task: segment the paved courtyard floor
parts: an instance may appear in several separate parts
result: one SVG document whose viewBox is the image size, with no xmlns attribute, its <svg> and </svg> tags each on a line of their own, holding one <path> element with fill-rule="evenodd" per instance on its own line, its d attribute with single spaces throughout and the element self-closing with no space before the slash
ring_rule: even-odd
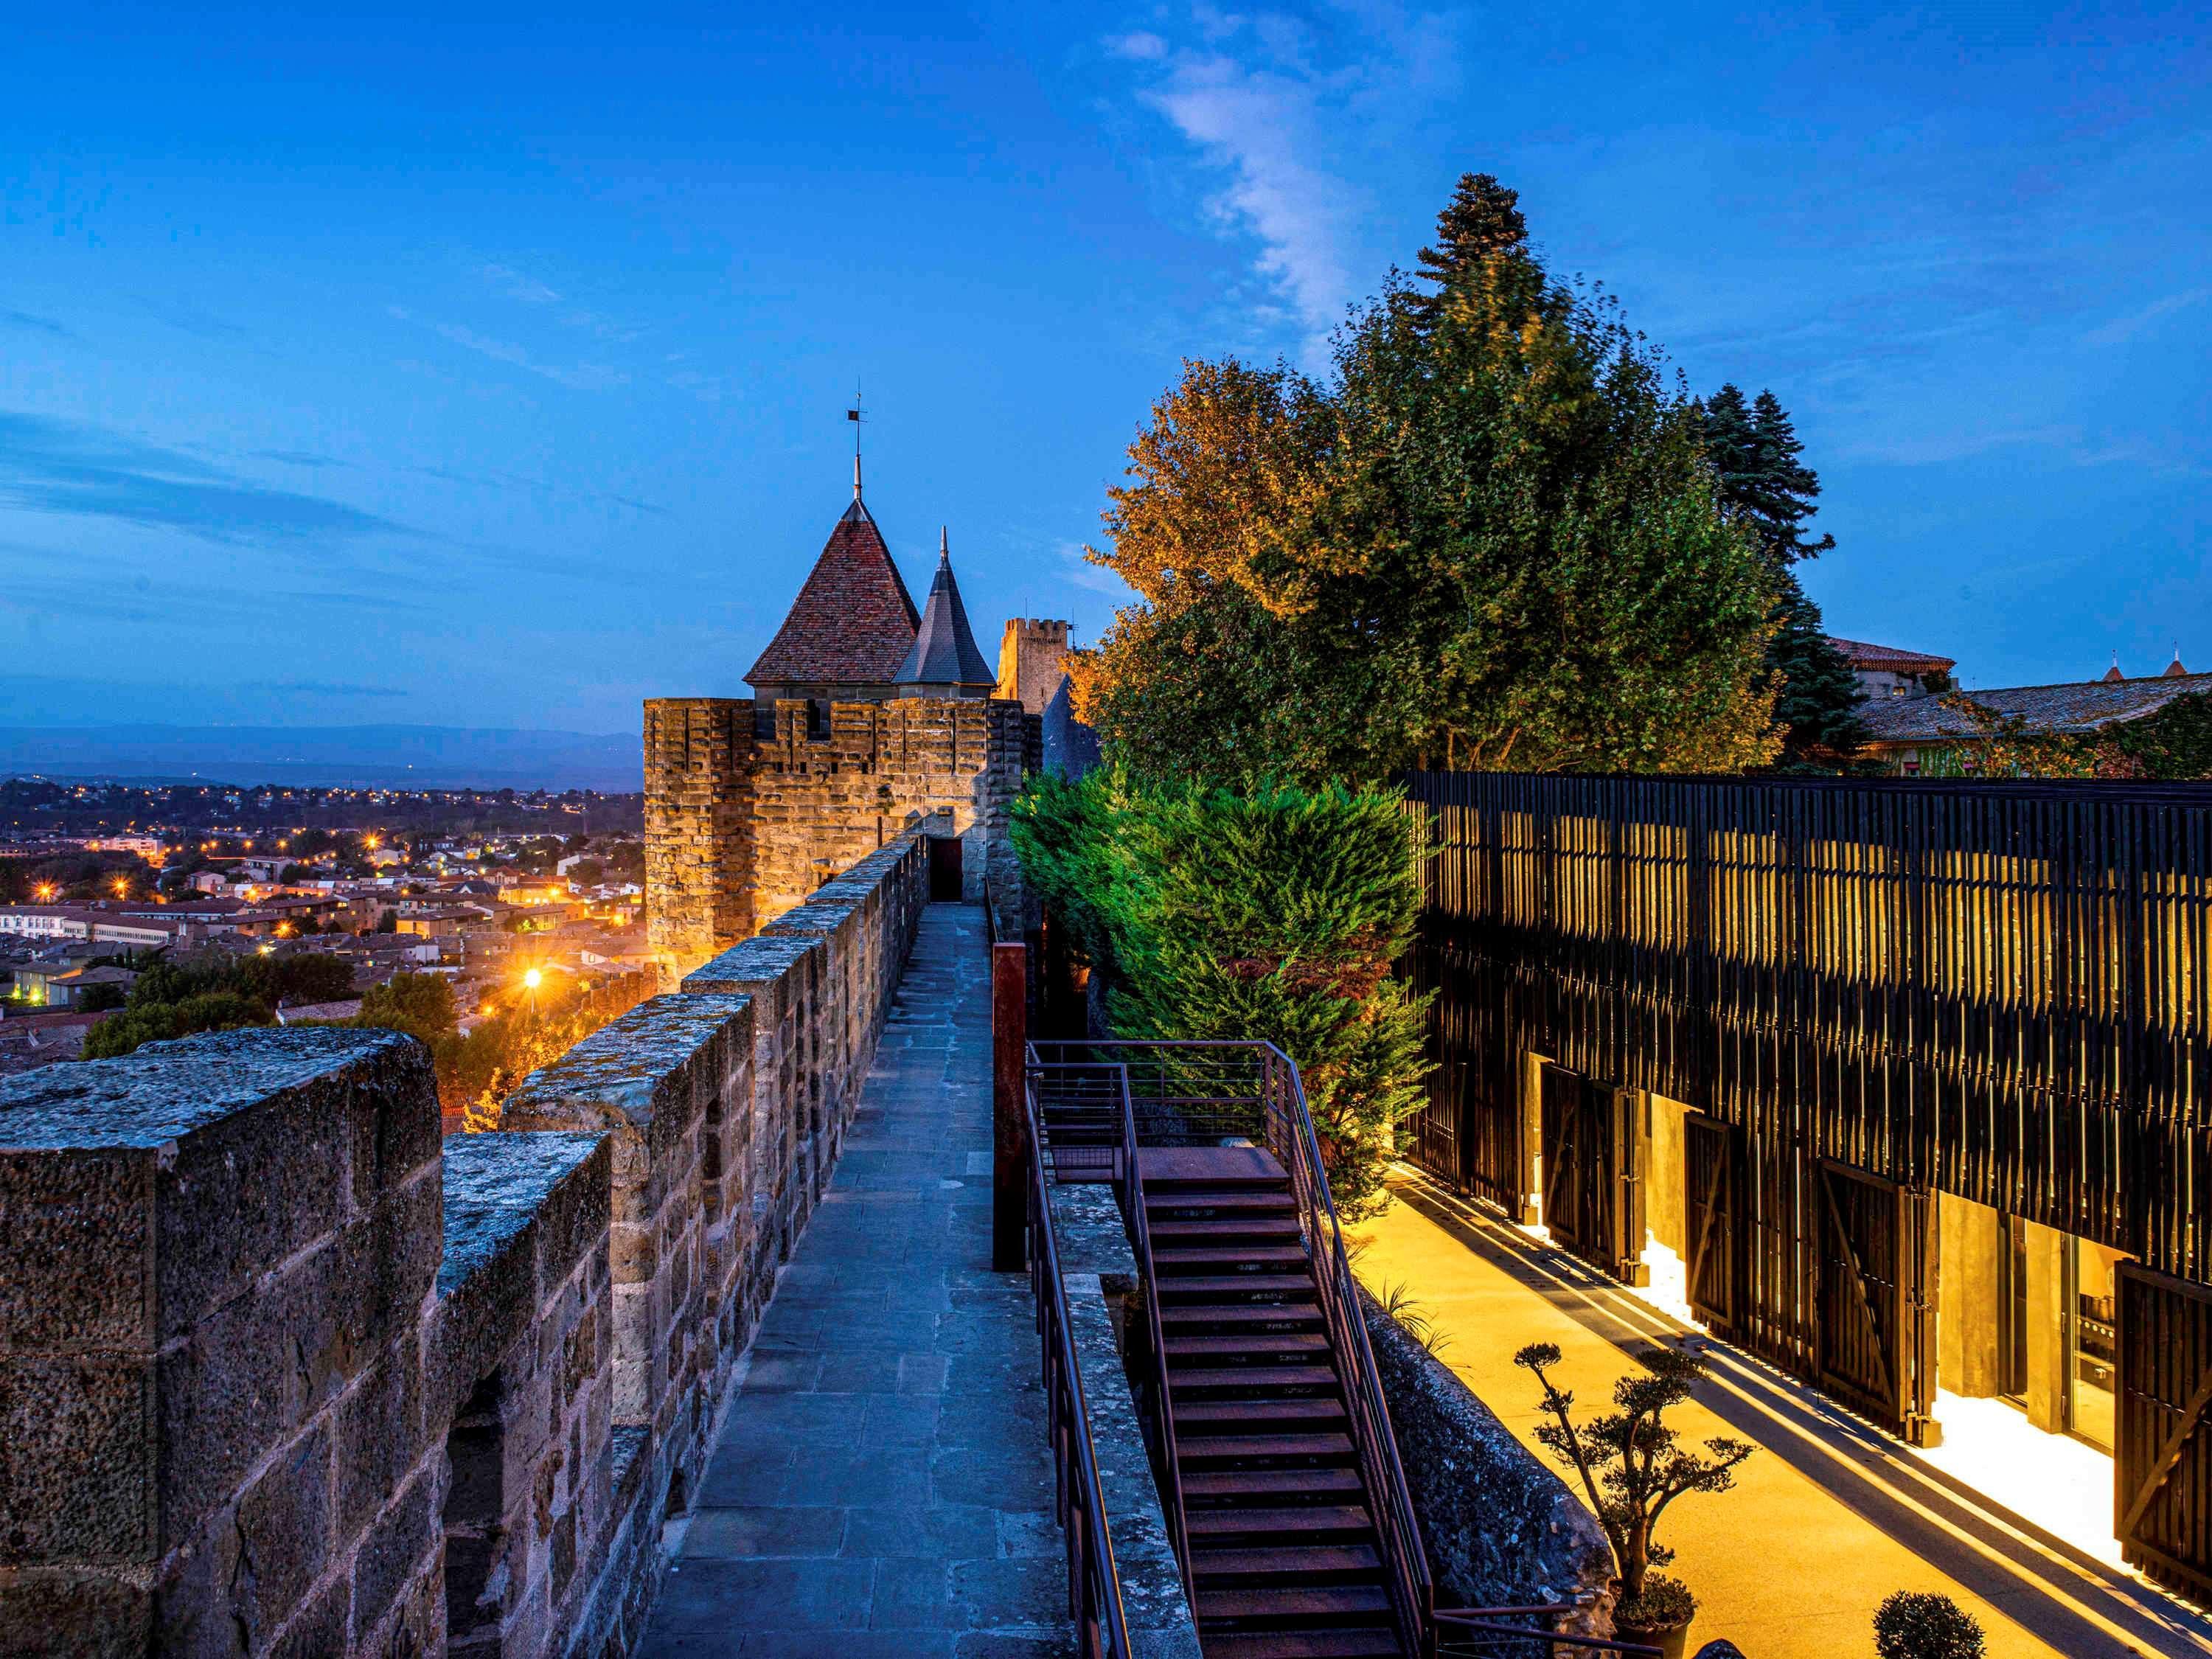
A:
<svg viewBox="0 0 2212 1659">
<path fill-rule="evenodd" d="M 642 1648 L 647 1656 L 742 1656 L 742 1659 L 1054 1659 L 1074 1652 L 1028 1278 L 990 1271 L 991 1060 L 988 965 L 980 907 L 930 906 L 831 1186 L 781 1276 Z"/>
<path fill-rule="evenodd" d="M 1692 1647 L 1724 1636 L 1753 1659 L 1872 1659 L 1871 1613 L 1885 1595 L 1900 1589 L 1949 1594 L 1984 1624 L 1990 1659 L 2117 1659 L 2128 1655 L 2212 1655 L 2212 1624 L 2123 1570 L 2068 1545 L 1962 1485 L 1800 1383 L 1730 1348 L 1713 1346 L 1711 1379 L 1675 1422 L 1688 1442 L 1724 1433 L 1759 1445 L 1731 1492 L 1684 1497 L 1662 1517 L 1658 1535 L 1680 1552 L 1673 1569 L 1701 1600 Z M 1607 1402 L 1613 1381 L 1632 1367 L 1632 1351 L 1686 1329 L 1642 1298 L 1407 1169 L 1392 1181 L 1398 1199 L 1383 1216 L 1352 1231 L 1363 1244 L 1356 1270 L 1371 1289 L 1401 1285 L 1449 1341 L 1440 1356 L 1531 1448 L 1539 1416 L 1534 1379 L 1511 1364 L 1514 1352 L 1534 1340 L 1557 1342 L 1564 1353 L 1559 1379 L 1586 1408 Z"/>
</svg>

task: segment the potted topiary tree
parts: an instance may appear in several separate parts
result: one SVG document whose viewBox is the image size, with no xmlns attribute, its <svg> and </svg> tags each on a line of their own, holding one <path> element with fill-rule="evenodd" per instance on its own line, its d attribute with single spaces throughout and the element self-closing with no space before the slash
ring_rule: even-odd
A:
<svg viewBox="0 0 2212 1659">
<path fill-rule="evenodd" d="M 1562 1359 L 1557 1346 L 1540 1342 L 1520 1349 L 1514 1362 L 1533 1372 L 1543 1389 L 1542 1407 L 1553 1419 L 1535 1430 L 1539 1441 L 1576 1473 L 1613 1549 L 1619 1571 L 1620 1598 L 1613 1613 L 1616 1632 L 1624 1639 L 1658 1645 L 1668 1659 L 1681 1659 L 1697 1602 L 1686 1585 L 1651 1569 L 1668 1564 L 1675 1553 L 1656 1541 L 1653 1529 L 1674 1499 L 1690 1492 L 1725 1491 L 1734 1485 L 1734 1469 L 1756 1449 L 1747 1443 L 1717 1436 L 1705 1441 L 1705 1455 L 1684 1449 L 1663 1413 L 1686 1400 L 1706 1369 L 1700 1355 L 1657 1346 L 1636 1355 L 1644 1371 L 1618 1379 L 1612 1393 L 1616 1409 L 1577 1425 L 1572 1413 L 1574 1395 L 1553 1384 L 1550 1373 Z"/>
<path fill-rule="evenodd" d="M 1933 1593 L 1897 1592 L 1883 1600 L 1873 1618 L 1879 1659 L 1984 1659 L 1984 1635 L 1978 1622 L 1946 1595 Z"/>
</svg>

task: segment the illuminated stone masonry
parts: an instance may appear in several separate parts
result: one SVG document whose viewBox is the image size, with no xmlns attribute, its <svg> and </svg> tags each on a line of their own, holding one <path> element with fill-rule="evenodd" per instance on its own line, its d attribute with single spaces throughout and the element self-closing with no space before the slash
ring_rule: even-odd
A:
<svg viewBox="0 0 2212 1659">
<path fill-rule="evenodd" d="M 691 1504 L 742 1352 L 828 1178 L 929 896 L 927 842 L 906 836 L 859 862 L 763 935 L 726 953 L 688 989 L 646 1002 L 532 1078 L 506 1103 L 501 1133 L 441 1139 L 428 1055 L 398 1033 L 303 1028 L 210 1035 L 0 1082 L 0 1653 L 599 1656 L 629 1651 L 666 1567 L 664 1522 Z"/>
</svg>

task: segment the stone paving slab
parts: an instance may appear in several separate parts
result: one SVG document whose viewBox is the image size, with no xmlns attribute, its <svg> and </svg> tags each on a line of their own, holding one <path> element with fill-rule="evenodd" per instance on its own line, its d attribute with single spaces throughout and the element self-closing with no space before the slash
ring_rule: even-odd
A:
<svg viewBox="0 0 2212 1659">
<path fill-rule="evenodd" d="M 779 1279 L 640 1652 L 647 1656 L 843 1659 L 1064 1659 L 1076 1653 L 1027 1276 L 990 1272 L 990 1052 L 988 963 L 981 907 L 929 906 L 831 1186 Z"/>
</svg>

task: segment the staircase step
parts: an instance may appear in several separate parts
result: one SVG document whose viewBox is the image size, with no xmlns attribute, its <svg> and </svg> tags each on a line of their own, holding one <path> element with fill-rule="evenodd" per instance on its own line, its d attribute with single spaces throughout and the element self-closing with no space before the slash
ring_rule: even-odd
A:
<svg viewBox="0 0 2212 1659">
<path fill-rule="evenodd" d="M 1301 1237 L 1294 1216 L 1260 1215 L 1244 1218 L 1168 1219 L 1147 1215 L 1147 1225 L 1155 1246 L 1246 1240 L 1285 1241 L 1293 1243 Z"/>
<path fill-rule="evenodd" d="M 1258 1186 L 1241 1185 L 1231 1188 L 1177 1187 L 1171 1189 L 1154 1176 L 1145 1179 L 1144 1192 L 1148 1207 L 1193 1207 L 1212 1205 L 1235 1210 L 1279 1210 L 1295 1213 L 1296 1200 L 1286 1183 L 1273 1182 Z"/>
<path fill-rule="evenodd" d="M 1301 1544 L 1248 1545 L 1234 1547 L 1195 1549 L 1193 1553 L 1193 1574 L 1200 1587 L 1228 1588 L 1240 1581 L 1258 1586 L 1285 1584 L 1294 1578 L 1300 1586 L 1317 1585 L 1333 1580 L 1373 1580 L 1381 1570 L 1380 1556 L 1371 1544 Z"/>
<path fill-rule="evenodd" d="M 1253 1273 L 1218 1276 L 1175 1276 L 1159 1280 L 1158 1287 L 1164 1302 L 1170 1297 L 1182 1302 L 1210 1297 L 1238 1298 L 1264 1293 L 1282 1296 L 1302 1296 L 1310 1302 L 1315 1292 L 1310 1273 L 1302 1273 L 1295 1275 Z"/>
<path fill-rule="evenodd" d="M 1320 1427 L 1345 1420 L 1345 1403 L 1339 1395 L 1311 1394 L 1286 1401 L 1175 1401 L 1175 1432 L 1181 1433 L 1279 1433 L 1287 1424 L 1303 1427 Z"/>
<path fill-rule="evenodd" d="M 1186 1526 L 1194 1546 L 1208 1547 L 1257 1540 L 1307 1542 L 1322 1539 L 1349 1542 L 1371 1540 L 1376 1534 L 1371 1517 L 1364 1505 L 1307 1504 L 1280 1507 L 1195 1509 L 1186 1512 Z"/>
<path fill-rule="evenodd" d="M 1156 1244 L 1152 1253 L 1156 1270 L 1161 1273 L 1230 1273 L 1304 1270 L 1310 1259 L 1299 1245 L 1273 1245 L 1184 1247 L 1163 1247 Z"/>
<path fill-rule="evenodd" d="M 1335 1389 L 1338 1380 L 1334 1369 L 1326 1364 L 1293 1364 L 1286 1365 L 1250 1365 L 1225 1368 L 1194 1368 L 1176 1370 L 1170 1385 L 1176 1395 L 1187 1397 L 1200 1393 L 1228 1391 L 1243 1395 L 1256 1395 L 1278 1389 L 1318 1388 Z"/>
<path fill-rule="evenodd" d="M 1204 1304 L 1163 1307 L 1160 1311 L 1161 1324 L 1190 1334 L 1200 1334 L 1209 1326 L 1220 1328 L 1224 1334 L 1231 1329 L 1296 1325 L 1319 1326 L 1323 1321 L 1317 1304 L 1291 1299 L 1279 1302 Z"/>
<path fill-rule="evenodd" d="M 1247 1626 L 1288 1626 L 1302 1630 L 1325 1624 L 1369 1623 L 1389 1617 L 1391 1604 L 1387 1592 L 1378 1585 L 1345 1585 L 1303 1588 L 1270 1586 L 1228 1589 L 1199 1589 L 1197 1613 L 1202 1628 L 1218 1620 L 1234 1620 Z M 1210 1634 L 1202 1645 L 1211 1646 Z"/>
<path fill-rule="evenodd" d="M 1331 1347 L 1326 1334 L 1319 1332 L 1287 1332 L 1241 1331 L 1228 1334 L 1166 1335 L 1164 1346 L 1170 1360 L 1185 1357 L 1249 1357 L 1328 1353 Z"/>
<path fill-rule="evenodd" d="M 1319 1468 L 1229 1469 L 1194 1471 L 1183 1475 L 1181 1481 L 1186 1498 L 1250 1503 L 1257 1506 L 1273 1507 L 1303 1498 L 1351 1497 L 1364 1501 L 1364 1490 L 1358 1471 L 1346 1466 Z"/>
<path fill-rule="evenodd" d="M 1348 1436 L 1339 1432 L 1275 1432 L 1245 1435 L 1204 1434 L 1176 1437 L 1179 1463 L 1185 1472 L 1201 1464 L 1252 1466 L 1262 1460 L 1279 1462 L 1345 1463 L 1352 1460 L 1353 1449 Z"/>
<path fill-rule="evenodd" d="M 1381 1626 L 1297 1632 L 1279 1631 L 1224 1632 L 1205 1636 L 1203 1645 L 1206 1659 L 1382 1659 L 1387 1656 L 1400 1656 L 1403 1651 L 1393 1628 Z"/>
</svg>

